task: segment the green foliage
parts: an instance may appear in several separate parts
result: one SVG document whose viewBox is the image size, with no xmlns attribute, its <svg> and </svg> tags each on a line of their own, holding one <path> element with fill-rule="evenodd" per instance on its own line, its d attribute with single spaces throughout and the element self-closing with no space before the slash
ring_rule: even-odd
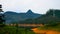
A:
<svg viewBox="0 0 60 34">
<path fill-rule="evenodd" d="M 38 29 L 43 30 L 52 30 L 59 31 L 60 33 L 60 24 L 55 26 L 54 27 L 46 25 L 43 27 L 38 27 Z"/>
<path fill-rule="evenodd" d="M 25 28 L 18 27 L 18 30 L 17 27 L 13 26 L 5 26 L 3 30 L 2 28 L 0 31 L 0 33 L 5 34 L 5 33 L 12 34 L 36 34 L 32 31 L 29 30 L 31 29 Z M 16 31 L 17 30 L 19 31 Z"/>
</svg>

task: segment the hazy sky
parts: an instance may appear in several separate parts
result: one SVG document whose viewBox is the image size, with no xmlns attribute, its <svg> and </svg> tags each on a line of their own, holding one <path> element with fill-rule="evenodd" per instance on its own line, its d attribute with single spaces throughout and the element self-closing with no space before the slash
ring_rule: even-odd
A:
<svg viewBox="0 0 60 34">
<path fill-rule="evenodd" d="M 60 9 L 60 0 L 0 0 L 0 4 L 4 5 L 3 6 L 3 10 L 6 11 L 10 11 L 21 12 L 25 12 L 30 9 L 34 12 L 37 13 L 43 14 L 46 13 L 47 10 L 52 9 Z"/>
</svg>

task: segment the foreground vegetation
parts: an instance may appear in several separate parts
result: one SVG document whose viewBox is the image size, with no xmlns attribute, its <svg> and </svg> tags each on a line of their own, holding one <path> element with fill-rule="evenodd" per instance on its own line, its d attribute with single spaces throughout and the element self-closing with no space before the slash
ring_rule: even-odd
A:
<svg viewBox="0 0 60 34">
<path fill-rule="evenodd" d="M 38 27 L 38 29 L 43 30 L 52 30 L 59 31 L 60 33 L 60 24 L 58 24 L 54 26 L 52 25 L 46 25 L 42 27 Z"/>
<path fill-rule="evenodd" d="M 6 26 L 2 28 L 1 27 L 0 34 L 36 34 L 34 32 L 27 28 L 17 27 L 19 28 L 12 26 Z"/>
</svg>

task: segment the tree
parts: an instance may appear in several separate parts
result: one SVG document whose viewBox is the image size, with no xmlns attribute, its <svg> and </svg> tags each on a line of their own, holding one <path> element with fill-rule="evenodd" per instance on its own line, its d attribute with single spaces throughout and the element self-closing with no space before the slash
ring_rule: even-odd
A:
<svg viewBox="0 0 60 34">
<path fill-rule="evenodd" d="M 4 21 L 4 16 L 2 8 L 2 5 L 0 5 L 0 26 L 1 28 L 4 24 L 5 20 Z"/>
</svg>

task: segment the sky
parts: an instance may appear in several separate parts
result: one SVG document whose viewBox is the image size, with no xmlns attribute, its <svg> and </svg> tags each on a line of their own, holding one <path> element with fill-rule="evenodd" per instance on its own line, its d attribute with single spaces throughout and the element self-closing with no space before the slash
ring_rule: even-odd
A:
<svg viewBox="0 0 60 34">
<path fill-rule="evenodd" d="M 12 11 L 20 13 L 22 12 L 26 12 L 30 9 L 35 13 L 44 14 L 50 9 L 60 9 L 60 0 L 0 0 L 0 4 L 4 5 L 3 6 L 3 9 L 2 7 L 3 11 L 7 12 L 5 11 Z"/>
</svg>

